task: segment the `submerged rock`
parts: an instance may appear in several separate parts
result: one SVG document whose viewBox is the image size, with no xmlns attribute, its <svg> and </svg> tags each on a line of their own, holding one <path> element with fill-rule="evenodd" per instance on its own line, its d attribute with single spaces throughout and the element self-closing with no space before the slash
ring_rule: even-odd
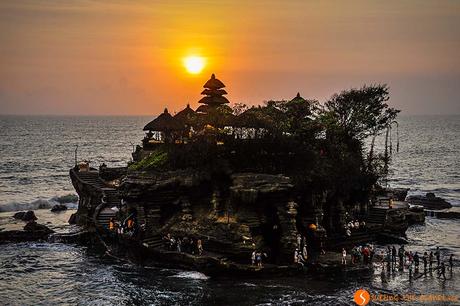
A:
<svg viewBox="0 0 460 306">
<path fill-rule="evenodd" d="M 51 212 L 58 212 L 67 210 L 67 206 L 63 204 L 56 204 L 58 205 L 54 205 L 51 209 Z"/>
</svg>

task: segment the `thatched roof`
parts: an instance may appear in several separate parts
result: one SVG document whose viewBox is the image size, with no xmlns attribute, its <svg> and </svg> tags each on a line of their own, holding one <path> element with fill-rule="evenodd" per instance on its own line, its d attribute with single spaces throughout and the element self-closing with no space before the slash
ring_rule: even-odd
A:
<svg viewBox="0 0 460 306">
<path fill-rule="evenodd" d="M 270 128 L 273 124 L 273 119 L 268 115 L 263 112 L 261 108 L 252 107 L 239 115 L 235 118 L 234 123 L 235 127 L 258 128 Z"/>
<path fill-rule="evenodd" d="M 197 121 L 201 122 L 201 124 L 210 124 L 215 127 L 232 126 L 235 118 L 237 117 L 232 114 L 232 109 L 226 105 L 212 106 L 204 104 L 198 107 L 196 111 L 198 119 Z"/>
<path fill-rule="evenodd" d="M 174 116 L 174 118 L 183 123 L 188 125 L 192 124 L 195 118 L 196 118 L 196 114 L 194 110 L 190 108 L 190 106 L 191 105 L 187 104 L 186 108 L 179 112 Z"/>
<path fill-rule="evenodd" d="M 211 105 L 217 105 L 230 103 L 228 99 L 222 96 L 206 96 L 204 97 L 198 101 L 199 103 Z"/>
<path fill-rule="evenodd" d="M 200 113 L 203 114 L 208 113 L 210 106 L 206 104 L 202 105 L 201 105 L 196 109 L 196 113 Z"/>
<path fill-rule="evenodd" d="M 178 120 L 171 116 L 168 111 L 166 107 L 164 111 L 164 112 L 145 126 L 143 130 L 156 131 L 176 131 L 185 129 L 184 124 L 183 124 Z"/>
<path fill-rule="evenodd" d="M 225 87 L 225 86 L 220 80 L 215 77 L 215 74 L 212 74 L 211 78 L 205 83 L 203 87 L 205 88 L 212 89 L 219 89 Z"/>
<path fill-rule="evenodd" d="M 209 89 L 205 88 L 201 93 L 202 95 L 219 96 L 227 94 L 227 92 L 223 89 Z"/>
<path fill-rule="evenodd" d="M 291 100 L 287 103 L 291 102 L 295 103 L 296 102 L 302 102 L 306 101 L 302 96 L 301 98 L 299 91 L 296 96 Z"/>
</svg>

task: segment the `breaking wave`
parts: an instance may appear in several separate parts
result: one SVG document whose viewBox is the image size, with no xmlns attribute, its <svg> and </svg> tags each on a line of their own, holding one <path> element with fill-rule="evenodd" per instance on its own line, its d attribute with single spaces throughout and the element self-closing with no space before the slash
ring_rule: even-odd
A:
<svg viewBox="0 0 460 306">
<path fill-rule="evenodd" d="M 12 202 L 0 205 L 0 212 L 7 212 L 28 210 L 49 209 L 58 204 L 62 204 L 66 205 L 68 209 L 76 209 L 78 206 L 78 196 L 74 194 L 66 194 L 68 195 L 58 196 L 53 197 L 50 199 L 38 199 L 28 203 L 24 203 Z"/>
<path fill-rule="evenodd" d="M 172 277 L 181 278 L 192 279 L 201 280 L 205 280 L 209 279 L 209 277 L 202 273 L 195 271 L 183 271 L 185 272 L 180 272 L 177 274 L 172 276 Z"/>
</svg>

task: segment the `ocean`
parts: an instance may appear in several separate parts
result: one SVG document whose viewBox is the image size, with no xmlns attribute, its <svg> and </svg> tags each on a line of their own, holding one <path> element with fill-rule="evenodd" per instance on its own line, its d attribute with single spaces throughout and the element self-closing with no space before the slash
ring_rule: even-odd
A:
<svg viewBox="0 0 460 306">
<path fill-rule="evenodd" d="M 398 273 L 383 278 L 378 271 L 371 280 L 350 279 L 345 282 L 333 279 L 300 279 L 282 278 L 267 280 L 218 278 L 213 279 L 197 272 L 155 268 L 151 267 L 143 268 L 101 256 L 84 247 L 57 243 L 25 243 L 0 245 L 0 303 L 8 305 L 32 304 L 129 305 L 207 304 L 216 305 L 302 305 L 353 305 L 352 296 L 357 288 L 366 287 L 370 292 L 458 295 L 460 287 L 455 280 L 456 268 L 452 280 L 442 281 L 430 276 L 410 283 L 406 275 Z M 0 229 L 23 226 L 10 218 L 14 211 L 29 209 L 39 210 L 40 220 L 44 220 L 57 230 L 70 230 L 65 224 L 67 215 L 55 216 L 48 211 L 56 203 L 65 203 L 70 209 L 69 213 L 76 208 L 77 199 L 67 172 L 74 164 L 76 147 L 78 160 L 88 159 L 95 168 L 104 162 L 109 166 L 121 166 L 130 160 L 133 146 L 140 143 L 143 136 L 142 128 L 151 118 L 145 117 L 5 116 L 0 116 Z M 392 132 L 393 150 L 389 181 L 389 186 L 410 188 L 411 195 L 432 192 L 446 199 L 456 207 L 460 207 L 460 116 L 399 116 L 399 152 L 396 152 L 396 128 Z M 412 226 L 407 233 L 410 242 L 408 248 L 415 251 L 431 250 L 439 245 L 444 255 L 453 254 L 458 259 L 460 255 L 460 220 L 441 220 L 428 217 L 425 225 Z M 380 149 L 384 137 L 380 137 L 377 142 Z"/>
</svg>

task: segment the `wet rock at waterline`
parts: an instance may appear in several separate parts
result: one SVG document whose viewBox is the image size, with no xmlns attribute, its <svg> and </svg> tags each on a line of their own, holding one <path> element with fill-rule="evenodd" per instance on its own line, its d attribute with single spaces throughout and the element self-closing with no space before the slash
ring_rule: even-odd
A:
<svg viewBox="0 0 460 306">
<path fill-rule="evenodd" d="M 34 211 L 30 211 L 24 212 L 26 211 L 20 211 L 22 212 L 18 212 L 13 215 L 13 218 L 16 219 L 24 221 L 32 221 L 37 220 L 37 217 L 35 215 Z"/>
<path fill-rule="evenodd" d="M 46 226 L 41 224 L 36 223 L 35 221 L 31 221 L 26 224 L 23 231 L 19 230 L 4 231 L 0 231 L 0 243 L 13 242 L 18 242 L 35 241 L 46 240 L 51 233 L 55 232 Z"/>
<path fill-rule="evenodd" d="M 449 208 L 453 207 L 452 206 L 451 204 L 442 198 L 438 197 L 436 197 L 434 193 L 428 193 L 424 196 L 418 195 L 412 195 L 407 197 L 407 202 L 408 202 L 413 205 L 418 205 L 422 206 L 426 209 L 435 210 L 439 210 Z"/>
</svg>

